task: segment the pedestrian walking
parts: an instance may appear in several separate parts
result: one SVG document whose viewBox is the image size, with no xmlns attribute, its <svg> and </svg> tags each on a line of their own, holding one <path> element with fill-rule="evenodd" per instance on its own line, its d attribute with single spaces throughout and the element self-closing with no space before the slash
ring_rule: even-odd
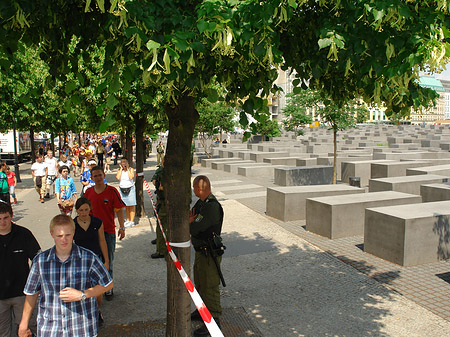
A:
<svg viewBox="0 0 450 337">
<path fill-rule="evenodd" d="M 164 158 L 165 148 L 162 142 L 163 141 L 160 141 L 156 148 L 157 154 L 157 166 L 161 166 L 161 164 Z"/>
<path fill-rule="evenodd" d="M 75 225 L 72 219 L 68 216 L 60 214 L 54 217 L 50 223 L 50 232 L 55 243 L 53 247 L 37 255 L 33 262 L 24 290 L 26 296 L 22 319 L 19 326 L 19 337 L 29 337 L 31 333 L 28 327 L 33 310 L 39 298 L 37 323 L 39 336 L 57 337 L 62 336 L 98 336 L 98 310 L 96 297 L 113 287 L 113 281 L 105 267 L 98 257 L 91 251 L 73 243 Z"/>
<path fill-rule="evenodd" d="M 24 227 L 18 225 L 12 221 L 13 213 L 11 206 L 3 202 L 0 202 L 0 286 L 0 336 L 5 337 L 15 336 L 17 331 L 11 331 L 12 321 L 18 326 L 21 321 L 25 298 L 23 291 L 29 272 L 29 264 L 40 250 L 40 246 L 31 231 Z M 35 320 L 30 325 L 32 333 L 36 333 L 36 323 Z"/>
<path fill-rule="evenodd" d="M 32 176 L 34 183 L 35 189 L 39 195 L 40 197 L 40 202 L 44 204 L 44 198 L 46 190 L 46 184 L 48 169 L 47 170 L 47 165 L 43 160 L 43 156 L 39 154 L 36 157 L 36 162 L 32 164 L 31 168 Z"/>
<path fill-rule="evenodd" d="M 70 170 L 67 166 L 63 166 L 58 169 L 60 174 L 55 183 L 55 189 L 57 202 L 61 213 L 70 216 L 72 212 L 74 204 L 77 198 L 77 191 L 74 182 L 73 178 L 69 176 Z"/>
<path fill-rule="evenodd" d="M 15 174 L 13 171 L 11 171 L 9 166 L 7 166 L 6 169 L 7 180 L 8 184 L 10 197 L 14 198 L 13 199 L 14 204 L 18 203 L 17 202 L 16 193 L 15 195 L 15 190 L 17 183 L 16 175 Z"/>
<path fill-rule="evenodd" d="M 135 172 L 133 168 L 129 166 L 129 162 L 126 158 L 122 158 L 121 161 L 120 167 L 117 173 L 116 178 L 120 181 L 119 186 L 119 191 L 123 202 L 125 203 L 126 219 L 124 226 L 127 227 L 132 227 L 135 225 L 134 220 L 135 216 L 136 196 L 135 186 L 134 182 L 134 178 Z"/>
<path fill-rule="evenodd" d="M 91 203 L 92 209 L 92 215 L 102 219 L 104 227 L 106 243 L 108 248 L 109 268 L 109 272 L 112 278 L 113 276 L 113 266 L 116 241 L 116 232 L 114 218 L 116 213 L 120 228 L 117 233 L 119 240 L 122 240 L 125 236 L 124 218 L 123 209 L 125 205 L 122 200 L 119 193 L 116 188 L 106 184 L 105 181 L 105 175 L 103 169 L 98 166 L 96 166 L 91 169 L 91 176 L 95 184 L 94 187 L 87 189 L 85 195 Z M 105 296 L 106 300 L 113 300 L 113 289 L 106 291 Z"/>
<path fill-rule="evenodd" d="M 0 160 L 0 200 L 4 201 L 5 203 L 10 204 L 10 198 L 8 182 L 6 171 L 6 167 L 7 167 L 6 163 L 4 161 Z"/>
</svg>

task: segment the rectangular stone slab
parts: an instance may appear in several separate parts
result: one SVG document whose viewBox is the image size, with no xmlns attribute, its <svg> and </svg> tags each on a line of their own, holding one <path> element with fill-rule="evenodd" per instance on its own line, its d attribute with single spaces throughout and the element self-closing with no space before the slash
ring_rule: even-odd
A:
<svg viewBox="0 0 450 337">
<path fill-rule="evenodd" d="M 445 182 L 449 177 L 438 175 L 417 175 L 415 176 L 393 177 L 388 178 L 370 179 L 369 182 L 369 192 L 390 191 L 388 190 L 420 195 L 420 187 L 422 184 L 439 183 Z"/>
<path fill-rule="evenodd" d="M 352 194 L 312 198 L 306 199 L 306 230 L 330 239 L 334 239 L 359 235 L 363 235 L 364 231 L 364 217 L 366 208 L 393 205 L 401 205 L 421 202 L 421 197 L 417 195 L 391 191 L 379 192 L 360 194 L 356 195 Z"/>
<path fill-rule="evenodd" d="M 420 192 L 422 197 L 422 201 L 424 202 L 428 202 L 445 201 L 450 200 L 450 183 L 437 183 L 435 184 L 429 184 L 421 185 Z"/>
<path fill-rule="evenodd" d="M 450 201 L 440 201 L 411 205 L 407 205 L 373 208 L 366 209 L 365 218 L 364 243 L 364 251 L 391 262 L 404 266 L 411 266 L 439 261 L 448 257 L 450 253 L 450 243 L 446 241 L 450 216 Z"/>
<path fill-rule="evenodd" d="M 365 189 L 350 186 L 342 184 L 337 185 L 320 185 L 298 186 L 275 187 L 267 188 L 266 209 L 266 214 L 277 219 L 284 221 L 304 220 L 306 217 L 306 198 L 325 196 L 362 193 L 365 193 Z"/>
<path fill-rule="evenodd" d="M 333 167 L 331 166 L 307 166 L 303 167 L 291 167 L 279 168 L 275 169 L 275 173 L 274 180 L 275 184 L 282 186 L 290 186 L 313 185 L 324 185 L 332 183 Z"/>
</svg>

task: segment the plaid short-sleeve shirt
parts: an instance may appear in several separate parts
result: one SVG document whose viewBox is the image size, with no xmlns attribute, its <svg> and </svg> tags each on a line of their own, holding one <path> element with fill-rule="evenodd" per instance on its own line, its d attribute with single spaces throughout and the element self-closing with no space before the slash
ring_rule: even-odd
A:
<svg viewBox="0 0 450 337">
<path fill-rule="evenodd" d="M 84 290 L 98 285 L 107 286 L 112 282 L 110 275 L 99 258 L 90 251 L 73 243 L 71 255 L 66 261 L 62 262 L 57 258 L 54 247 L 43 252 L 36 256 L 33 262 L 24 291 L 25 295 L 33 295 L 40 291 L 39 308 L 37 322 L 39 337 L 74 336 L 96 336 L 98 332 L 97 322 L 98 318 L 97 302 L 95 297 L 89 298 L 84 301 L 65 303 L 60 300 L 59 293 L 64 288 L 69 287 L 79 290 Z"/>
</svg>

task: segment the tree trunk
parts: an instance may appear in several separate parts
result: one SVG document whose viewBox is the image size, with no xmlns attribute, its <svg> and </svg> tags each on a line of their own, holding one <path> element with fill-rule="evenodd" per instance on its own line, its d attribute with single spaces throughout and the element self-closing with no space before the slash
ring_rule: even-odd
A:
<svg viewBox="0 0 450 337">
<path fill-rule="evenodd" d="M 144 165 L 144 156 L 145 154 L 143 141 L 144 135 L 144 131 L 146 127 L 147 121 L 146 115 L 142 112 L 138 111 L 134 116 L 135 125 L 136 149 L 136 174 L 143 173 Z M 145 214 L 144 203 L 143 177 L 144 176 L 136 176 L 136 217 L 141 218 Z"/>
<path fill-rule="evenodd" d="M 194 101 L 192 97 L 184 96 L 179 99 L 177 106 L 165 105 L 165 111 L 169 119 L 169 133 L 165 158 L 165 166 L 162 184 L 165 189 L 168 220 L 168 241 L 173 242 L 185 242 L 190 240 L 188 212 L 191 198 L 190 173 L 190 152 L 195 123 L 199 117 L 194 107 Z M 190 298 L 185 286 L 174 264 L 169 258 L 167 265 L 167 324 L 166 337 L 190 337 Z M 172 248 L 188 275 L 190 275 L 190 248 L 174 248 Z"/>
<path fill-rule="evenodd" d="M 53 131 L 50 135 L 50 145 L 48 145 L 46 151 L 50 150 L 52 150 L 54 153 L 55 156 L 56 154 L 54 150 L 54 135 Z M 45 151 L 44 155 L 45 157 L 46 153 Z"/>
<path fill-rule="evenodd" d="M 337 175 L 336 168 L 337 150 L 337 130 L 335 129 L 333 129 L 333 141 L 334 145 L 333 162 L 333 176 L 332 183 L 335 184 L 337 183 Z"/>
<path fill-rule="evenodd" d="M 131 167 L 135 166 L 133 164 L 132 140 L 132 137 L 133 133 L 130 127 L 128 127 L 125 134 L 125 147 L 123 156 L 127 159 Z"/>
<path fill-rule="evenodd" d="M 125 134 L 122 130 L 119 135 L 120 135 L 120 146 L 122 150 L 122 156 L 126 153 L 125 148 L 126 150 L 126 145 Z"/>
<path fill-rule="evenodd" d="M 29 130 L 30 134 L 31 150 L 31 161 L 33 164 L 36 160 L 36 151 L 34 139 L 34 129 L 31 125 Z"/>
</svg>

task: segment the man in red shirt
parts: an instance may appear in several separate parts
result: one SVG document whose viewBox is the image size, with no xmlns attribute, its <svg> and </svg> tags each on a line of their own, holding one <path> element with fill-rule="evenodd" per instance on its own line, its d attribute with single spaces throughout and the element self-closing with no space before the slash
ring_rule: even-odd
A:
<svg viewBox="0 0 450 337">
<path fill-rule="evenodd" d="M 105 174 L 103 170 L 100 166 L 94 166 L 91 170 L 91 179 L 94 181 L 95 185 L 87 190 L 84 195 L 86 197 L 91 201 L 91 211 L 92 215 L 101 219 L 103 223 L 108 251 L 109 261 L 109 272 L 113 278 L 113 263 L 116 240 L 114 215 L 117 214 L 118 221 L 120 226 L 117 234 L 120 241 L 125 237 L 124 214 L 122 208 L 126 207 L 123 202 L 117 189 L 105 183 Z M 105 293 L 105 298 L 110 301 L 113 297 L 113 290 L 111 289 Z"/>
</svg>

